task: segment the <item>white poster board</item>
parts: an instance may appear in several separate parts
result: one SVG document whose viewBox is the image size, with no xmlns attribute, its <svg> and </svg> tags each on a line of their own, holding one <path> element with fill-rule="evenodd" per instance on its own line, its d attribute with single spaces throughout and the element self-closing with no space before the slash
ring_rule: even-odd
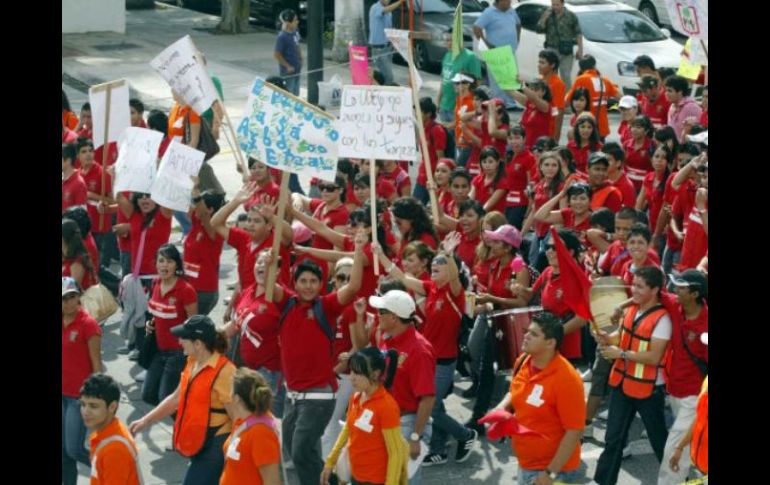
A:
<svg viewBox="0 0 770 485">
<path fill-rule="evenodd" d="M 244 116 L 237 128 L 236 136 L 241 149 L 248 155 L 265 163 L 268 167 L 319 178 L 332 183 L 335 179 L 337 164 L 337 142 L 339 136 L 332 117 L 300 99 L 267 83 L 262 78 L 257 78 L 248 98 L 244 111 Z"/>
<path fill-rule="evenodd" d="M 205 156 L 204 153 L 176 141 L 172 141 L 164 155 L 151 189 L 151 198 L 158 204 L 167 208 L 179 211 L 187 211 L 191 204 L 191 195 L 194 184 L 191 177 L 198 175 Z"/>
<path fill-rule="evenodd" d="M 109 118 L 108 143 L 119 141 L 123 132 L 130 126 L 129 88 L 126 80 L 109 82 L 116 85 L 110 88 L 110 109 Z M 101 146 L 105 143 L 105 117 L 107 106 L 107 90 L 104 85 L 92 86 L 89 90 L 89 102 L 91 107 L 93 130 L 93 140 L 95 149 Z M 97 160 L 100 164 L 103 160 Z"/>
<path fill-rule="evenodd" d="M 197 56 L 198 51 L 189 34 L 168 47 L 152 60 L 150 64 L 164 79 L 174 91 L 184 99 L 186 103 L 192 107 L 195 112 L 199 114 L 205 112 L 218 99 L 216 90 L 211 79 Z"/>
<path fill-rule="evenodd" d="M 414 66 L 409 55 L 409 31 L 398 29 L 384 29 L 387 37 L 402 57 L 408 62 L 410 74 L 415 83 L 415 86 L 418 92 L 424 84 L 423 80 L 418 71 Z"/>
<path fill-rule="evenodd" d="M 688 36 L 701 40 L 708 41 L 708 0 L 665 0 L 666 6 L 672 26 L 676 30 Z"/>
<path fill-rule="evenodd" d="M 405 160 L 415 160 L 418 155 L 416 143 L 411 92 L 409 88 L 375 86 L 363 86 L 345 85 L 343 89 L 338 129 L 340 133 L 339 146 L 339 156 L 369 159 Z"/>
<path fill-rule="evenodd" d="M 163 133 L 149 129 L 137 127 L 129 127 L 124 133 L 119 143 L 118 157 L 115 169 L 115 192 L 129 191 L 133 192 L 150 193 L 157 170 L 158 149 L 163 138 Z"/>
</svg>

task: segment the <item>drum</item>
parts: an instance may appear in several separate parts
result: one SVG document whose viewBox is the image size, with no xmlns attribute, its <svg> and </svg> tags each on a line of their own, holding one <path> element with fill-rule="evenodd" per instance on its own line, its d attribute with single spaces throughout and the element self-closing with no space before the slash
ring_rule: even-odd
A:
<svg viewBox="0 0 770 485">
<path fill-rule="evenodd" d="M 508 371 L 513 369 L 513 364 L 522 352 L 523 338 L 531 322 L 531 314 L 535 311 L 541 311 L 542 307 L 532 307 L 496 312 L 490 314 L 488 318 L 491 323 L 491 330 L 493 334 L 494 343 L 496 351 L 496 363 L 498 371 Z"/>
<path fill-rule="evenodd" d="M 592 287 L 590 291 L 590 303 L 591 311 L 594 317 L 594 321 L 600 330 L 607 330 L 615 327 L 610 320 L 615 308 L 621 303 L 627 300 L 628 296 L 626 286 L 624 282 L 620 277 L 611 276 L 609 277 L 601 277 L 593 281 Z"/>
</svg>

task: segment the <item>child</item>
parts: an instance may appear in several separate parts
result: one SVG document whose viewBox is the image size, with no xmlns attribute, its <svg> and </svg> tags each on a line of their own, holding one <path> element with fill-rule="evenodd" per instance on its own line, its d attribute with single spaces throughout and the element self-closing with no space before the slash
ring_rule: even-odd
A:
<svg viewBox="0 0 770 485">
<path fill-rule="evenodd" d="M 480 152 L 480 160 L 482 172 L 472 180 L 472 186 L 470 198 L 477 200 L 483 204 L 485 211 L 497 211 L 504 212 L 506 204 L 505 195 L 508 190 L 508 182 L 505 176 L 505 166 L 502 162 L 499 151 L 494 146 L 487 146 Z"/>
</svg>

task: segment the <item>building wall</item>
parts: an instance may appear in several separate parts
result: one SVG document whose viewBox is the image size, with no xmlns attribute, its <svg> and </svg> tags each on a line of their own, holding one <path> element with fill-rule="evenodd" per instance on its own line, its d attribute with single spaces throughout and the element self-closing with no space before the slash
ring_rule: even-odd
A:
<svg viewBox="0 0 770 485">
<path fill-rule="evenodd" d="M 77 33 L 110 31 L 120 33 L 125 33 L 125 0 L 62 0 L 62 33 Z"/>
</svg>

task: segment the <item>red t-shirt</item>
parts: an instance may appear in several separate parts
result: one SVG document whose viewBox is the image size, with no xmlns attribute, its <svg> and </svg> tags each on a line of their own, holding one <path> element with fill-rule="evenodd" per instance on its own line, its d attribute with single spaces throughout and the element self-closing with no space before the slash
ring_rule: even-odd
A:
<svg viewBox="0 0 770 485">
<path fill-rule="evenodd" d="M 559 275 L 553 275 L 553 268 L 548 266 L 538 278 L 533 286 L 533 292 L 541 291 L 541 303 L 544 309 L 563 319 L 572 313 L 569 307 L 563 300 L 564 292 L 562 281 Z M 581 357 L 581 331 L 573 331 L 572 333 L 565 335 L 559 350 L 564 357 L 570 359 L 577 359 Z"/>
<path fill-rule="evenodd" d="M 489 145 L 490 145 L 496 148 L 501 158 L 505 157 L 507 146 L 507 139 L 500 139 L 492 137 L 488 130 L 488 115 L 485 113 L 482 119 L 481 142 L 479 153 L 476 157 L 476 161 L 479 161 L 480 150 Z M 497 129 L 507 132 L 510 126 L 506 124 L 500 124 Z"/>
<path fill-rule="evenodd" d="M 631 286 L 633 282 L 634 274 L 637 268 L 633 265 L 633 261 L 629 256 L 628 260 L 623 265 L 621 269 L 621 277 L 627 286 L 626 291 L 630 298 L 631 295 Z M 648 249 L 648 255 L 641 267 L 653 267 L 660 268 L 660 263 L 658 258 L 652 258 L 650 255 Z"/>
<path fill-rule="evenodd" d="M 279 336 L 279 319 L 281 313 L 279 309 L 285 302 L 287 290 L 284 290 L 284 299 L 279 301 L 274 296 L 274 301 L 270 303 L 266 301 L 264 293 L 259 296 L 254 297 L 256 284 L 252 284 L 239 294 L 234 304 L 234 321 L 238 328 L 241 335 L 240 344 L 240 354 L 245 366 L 255 370 L 263 367 L 273 371 L 281 371 Z"/>
<path fill-rule="evenodd" d="M 530 178 L 534 179 L 533 172 L 537 172 L 537 163 L 534 156 L 528 149 L 515 155 L 507 162 L 506 169 L 507 183 L 509 191 L 506 198 L 507 207 L 514 207 L 527 206 L 529 202 L 525 192 Z"/>
<path fill-rule="evenodd" d="M 293 276 L 295 274 L 297 266 L 304 261 L 311 261 L 319 267 L 322 273 L 322 282 L 320 292 L 321 295 L 328 294 L 329 290 L 328 281 L 329 283 L 329 262 L 305 253 L 298 253 L 291 267 L 290 274 Z M 295 283 L 292 276 L 290 284 L 290 288 L 295 291 Z"/>
<path fill-rule="evenodd" d="M 100 215 L 97 209 L 97 201 L 87 200 L 87 209 L 92 226 L 91 233 L 102 234 L 111 232 L 112 225 L 111 222 L 111 216 L 102 214 L 103 224 L 100 230 Z M 93 162 L 88 172 L 83 172 L 82 166 L 79 172 L 85 183 L 88 192 L 92 192 L 97 194 L 101 194 L 102 184 L 102 169 L 99 163 Z M 105 179 L 105 194 L 108 195 L 112 192 L 112 178 L 108 173 Z"/>
<path fill-rule="evenodd" d="M 190 283 L 197 291 L 212 292 L 218 291 L 218 285 L 220 258 L 225 238 L 216 233 L 214 241 L 210 239 L 198 217 L 193 212 L 191 229 L 184 241 L 184 249 L 183 260 L 185 275 Z"/>
<path fill-rule="evenodd" d="M 120 252 L 131 252 L 130 234 L 126 234 L 126 235 L 122 237 L 118 236 L 117 241 Z M 129 218 L 125 216 L 122 210 L 117 210 L 117 224 L 129 224 L 130 222 Z M 129 201 L 131 197 L 131 192 L 121 192 Z"/>
<path fill-rule="evenodd" d="M 161 283 L 159 278 L 154 281 L 148 305 L 148 311 L 153 315 L 158 349 L 162 351 L 181 349 L 178 337 L 171 335 L 171 328 L 183 323 L 188 317 L 184 306 L 197 302 L 197 294 L 194 288 L 183 278 L 179 277 L 174 285 L 165 295 L 161 295 Z"/>
<path fill-rule="evenodd" d="M 665 90 L 662 86 L 654 102 L 652 102 L 645 96 L 640 96 L 640 108 L 639 113 L 648 116 L 654 127 L 656 129 L 666 125 L 668 120 L 668 113 L 671 104 L 666 97 Z"/>
<path fill-rule="evenodd" d="M 326 203 L 319 199 L 312 199 L 310 203 L 310 210 L 313 211 L 313 218 L 322 222 L 328 227 L 332 229 L 337 226 L 344 226 L 348 223 L 349 217 L 349 212 L 346 206 L 342 204 L 335 209 L 327 209 Z M 312 244 L 313 248 L 328 250 L 333 249 L 334 245 L 322 237 L 314 236 Z"/>
<path fill-rule="evenodd" d="M 630 180 L 625 173 L 621 173 L 621 176 L 615 181 L 610 183 L 620 191 L 622 196 L 621 206 L 624 207 L 634 208 L 636 200 L 636 192 L 634 184 Z"/>
<path fill-rule="evenodd" d="M 488 184 L 485 181 L 485 174 L 479 174 L 473 178 L 471 183 L 475 190 L 475 199 L 483 205 L 490 199 L 496 190 L 505 190 L 507 194 L 509 188 L 507 179 L 504 175 L 497 183 L 492 182 Z M 490 209 L 504 213 L 507 203 L 505 195 Z"/>
<path fill-rule="evenodd" d="M 260 243 L 255 243 L 249 233 L 239 228 L 232 227 L 229 231 L 227 243 L 238 251 L 238 271 L 239 279 L 242 289 L 255 283 L 254 268 L 259 253 L 264 250 L 270 250 L 273 244 L 274 230 Z M 281 264 L 279 270 L 278 281 L 286 285 L 290 278 L 289 272 L 290 268 L 289 262 L 290 258 L 289 252 L 282 243 L 279 250 L 279 254 L 284 264 Z"/>
<path fill-rule="evenodd" d="M 321 328 L 320 323 L 316 321 L 312 302 L 306 303 L 298 301 L 287 315 L 280 329 L 281 355 L 281 364 L 287 386 L 291 391 L 301 391 L 312 388 L 331 386 L 336 392 L 337 384 L 336 376 L 333 371 L 334 364 L 332 360 L 333 352 L 333 344 Z M 322 307 L 327 320 L 333 331 L 335 324 L 344 307 L 339 303 L 336 291 L 321 297 Z"/>
<path fill-rule="evenodd" d="M 94 371 L 88 348 L 88 340 L 94 336 L 101 336 L 102 332 L 96 320 L 81 307 L 73 320 L 66 328 L 62 317 L 62 395 L 74 398 L 79 397 L 81 388 L 84 382 Z"/>
<path fill-rule="evenodd" d="M 587 163 L 589 155 L 594 152 L 602 150 L 603 145 L 601 142 L 597 143 L 596 149 L 592 151 L 590 143 L 583 147 L 579 147 L 575 140 L 568 141 L 567 147 L 573 155 L 575 165 L 578 171 L 585 172 L 587 171 Z"/>
<path fill-rule="evenodd" d="M 616 213 L 622 208 L 622 195 L 615 190 L 610 190 L 609 193 L 604 196 L 604 201 L 597 207 L 594 206 L 594 201 L 598 199 L 600 192 L 606 192 L 603 190 L 607 187 L 614 187 L 614 185 L 608 181 L 606 181 L 599 186 L 592 187 L 593 193 L 591 207 L 597 209 L 600 207 L 606 207 L 614 213 Z"/>
<path fill-rule="evenodd" d="M 335 366 L 337 364 L 339 355 L 344 352 L 349 352 L 352 348 L 352 342 L 350 334 L 350 324 L 356 322 L 356 313 L 352 304 L 350 304 L 345 307 L 343 311 L 337 319 L 336 328 L 335 339 L 333 343 L 333 362 Z"/>
<path fill-rule="evenodd" d="M 632 138 L 630 127 L 630 125 L 626 120 L 621 120 L 617 132 L 620 138 L 620 144 L 622 145 Z"/>
<path fill-rule="evenodd" d="M 436 241 L 430 233 L 426 232 L 415 239 L 411 238 L 402 240 L 398 255 L 393 261 L 397 266 L 403 269 L 403 252 L 408 244 L 413 241 L 417 240 L 424 243 L 428 246 L 434 250 L 436 250 L 438 246 L 438 241 Z"/>
<path fill-rule="evenodd" d="M 357 297 L 367 298 L 376 293 L 379 277 L 375 275 L 373 267 L 374 257 L 371 247 L 371 241 L 364 246 L 363 251 L 364 255 L 368 258 L 369 263 L 365 265 L 363 274 L 361 287 L 357 293 Z M 352 236 L 345 236 L 344 241 L 344 251 L 349 252 L 355 251 L 355 245 Z M 379 271 L 380 275 L 388 275 L 381 261 L 378 261 Z"/>
<path fill-rule="evenodd" d="M 257 190 L 243 205 L 245 211 L 248 212 L 254 204 L 255 205 L 261 202 L 261 198 L 266 195 L 275 199 L 278 200 L 280 193 L 280 187 L 276 183 L 271 180 L 266 185 L 261 187 L 258 185 Z"/>
<path fill-rule="evenodd" d="M 708 363 L 708 347 L 701 342 L 700 337 L 704 332 L 708 332 L 708 308 L 705 304 L 696 318 L 692 320 L 687 320 L 680 305 L 675 305 L 678 311 L 671 314 L 673 325 L 671 343 L 668 349 L 666 361 L 667 378 L 666 389 L 669 394 L 677 398 L 682 398 L 698 395 L 704 377 L 697 366 L 684 347 L 685 340 L 691 353 L 703 362 Z M 671 300 L 676 298 L 672 295 L 668 295 Z"/>
<path fill-rule="evenodd" d="M 70 207 L 88 204 L 87 203 L 87 187 L 85 182 L 77 170 L 70 176 L 62 181 L 62 214 Z"/>
<path fill-rule="evenodd" d="M 71 268 L 72 264 L 77 263 L 81 264 L 83 267 L 83 276 L 80 285 L 82 291 L 86 290 L 94 284 L 97 278 L 93 272 L 89 272 L 83 262 L 82 257 L 79 256 L 73 259 L 65 259 L 62 263 L 62 277 L 68 276 L 72 277 Z"/>
<path fill-rule="evenodd" d="M 535 144 L 537 139 L 543 136 L 551 136 L 551 107 L 550 102 L 547 112 L 540 112 L 530 100 L 526 104 L 525 109 L 521 117 L 520 124 L 525 128 L 525 144 L 527 148 L 532 148 Z"/>
<path fill-rule="evenodd" d="M 446 151 L 447 135 L 444 128 L 434 121 L 429 121 L 425 129 L 425 133 L 427 141 L 429 157 L 432 170 L 435 170 L 438 158 L 436 152 L 438 150 Z M 424 159 L 419 164 L 417 184 L 425 186 L 427 182 L 427 174 Z M 454 154 L 448 154 L 444 153 L 445 157 L 454 158 Z"/>
<path fill-rule="evenodd" d="M 644 178 L 642 185 L 645 191 L 645 196 L 648 206 L 649 221 L 651 230 L 654 231 L 657 225 L 657 221 L 664 201 L 664 191 L 659 189 L 662 181 L 656 179 L 656 172 L 649 172 Z"/>
<path fill-rule="evenodd" d="M 465 307 L 465 292 L 461 290 L 458 296 L 452 295 L 449 283 L 440 288 L 432 281 L 423 281 L 422 285 L 426 295 L 425 309 L 426 319 L 420 330 L 433 347 L 436 359 L 453 359 L 457 357 L 459 332 L 462 318 L 462 312 Z"/>
<path fill-rule="evenodd" d="M 144 275 L 151 275 L 156 274 L 156 261 L 157 251 L 162 245 L 167 243 L 169 239 L 171 231 L 171 217 L 165 217 L 160 209 L 158 209 L 153 220 L 146 229 L 145 239 L 139 274 Z M 138 259 L 138 255 L 141 238 L 144 214 L 136 210 L 132 215 L 129 221 L 130 225 L 131 243 L 131 260 L 133 265 Z"/>
<path fill-rule="evenodd" d="M 391 172 L 387 172 L 384 170 L 379 171 L 378 180 L 381 176 L 385 180 L 391 182 L 396 188 L 400 195 L 404 188 L 410 186 L 411 182 L 408 174 L 405 170 L 398 166 Z"/>
<path fill-rule="evenodd" d="M 394 337 L 384 335 L 378 347 L 382 350 L 394 349 L 399 353 L 398 366 L 390 392 L 398 404 L 402 414 L 406 412 L 411 413 L 416 412 L 421 398 L 427 396 L 435 396 L 435 375 L 436 359 L 432 345 L 424 336 L 418 333 L 414 327 L 410 326 L 402 333 Z"/>
<path fill-rule="evenodd" d="M 697 267 L 702 258 L 706 255 L 708 248 L 708 236 L 704 228 L 701 214 L 693 206 L 685 223 L 686 230 L 682 244 L 682 248 L 681 259 L 678 267 L 680 271 Z"/>
<path fill-rule="evenodd" d="M 600 264 L 600 268 L 603 273 L 612 276 L 622 276 L 623 266 L 631 257 L 625 246 L 623 246 L 621 242 L 616 240 L 611 243 L 608 248 L 605 256 Z M 655 262 L 656 266 L 660 264 L 660 261 L 656 251 L 651 248 L 648 251 L 648 259 Z"/>
<path fill-rule="evenodd" d="M 454 253 L 467 265 L 469 269 L 473 269 L 476 258 L 476 249 L 481 240 L 480 234 L 478 234 L 472 239 L 466 235 L 458 225 L 458 230 L 461 235 L 461 239 Z"/>
<path fill-rule="evenodd" d="M 645 137 L 642 145 L 637 150 L 633 138 L 623 143 L 623 149 L 625 153 L 625 168 L 629 178 L 634 184 L 635 189 L 638 191 L 641 187 L 645 176 L 653 170 L 651 162 L 651 158 L 654 146 L 651 139 Z"/>
<path fill-rule="evenodd" d="M 517 256 L 512 262 L 506 265 L 502 265 L 500 260 L 491 260 L 489 267 L 489 271 L 487 275 L 487 292 L 492 295 L 503 298 L 513 298 L 515 295 L 511 292 L 509 283 L 512 276 L 520 271 L 525 266 L 522 258 Z"/>
<path fill-rule="evenodd" d="M 591 229 L 590 212 L 582 222 L 576 225 L 576 216 L 574 212 L 571 208 L 567 207 L 560 210 L 563 222 L 563 227 L 566 229 L 571 229 L 578 233 L 580 241 L 585 245 L 586 240 L 585 235 L 586 230 Z"/>
<path fill-rule="evenodd" d="M 556 194 L 551 195 L 550 190 L 550 182 L 543 180 L 539 180 L 534 187 L 534 203 L 535 205 L 534 210 L 536 211 Z M 535 232 L 538 238 L 542 238 L 545 237 L 551 224 L 535 222 Z M 562 190 L 564 185 L 562 181 L 556 189 L 556 193 Z"/>
</svg>

